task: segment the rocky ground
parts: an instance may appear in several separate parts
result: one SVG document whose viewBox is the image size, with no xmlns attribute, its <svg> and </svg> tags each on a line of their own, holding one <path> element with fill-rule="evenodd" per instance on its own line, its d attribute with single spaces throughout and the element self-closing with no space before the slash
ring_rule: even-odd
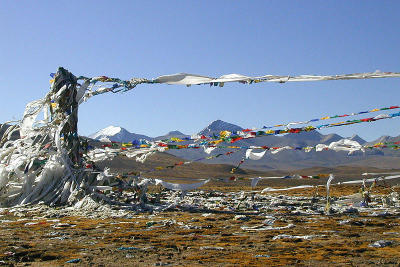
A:
<svg viewBox="0 0 400 267">
<path fill-rule="evenodd" d="M 342 266 L 346 265 L 361 266 L 400 266 L 400 188 L 394 185 L 400 180 L 391 184 L 377 184 L 371 191 L 371 201 L 368 207 L 359 204 L 362 199 L 358 193 L 361 185 L 332 185 L 332 203 L 330 212 L 326 213 L 325 187 L 300 189 L 288 191 L 261 193 L 264 181 L 253 191 L 248 186 L 238 183 L 221 183 L 213 182 L 198 190 L 188 193 L 183 199 L 178 193 L 150 187 L 148 207 L 142 207 L 142 212 L 127 209 L 123 210 L 102 206 L 94 207 L 90 210 L 63 207 L 51 208 L 41 205 L 20 207 L 0 210 L 0 264 L 11 266 L 60 266 L 64 265 L 95 266 L 262 266 Z M 168 207 L 168 203 L 176 204 Z"/>
</svg>

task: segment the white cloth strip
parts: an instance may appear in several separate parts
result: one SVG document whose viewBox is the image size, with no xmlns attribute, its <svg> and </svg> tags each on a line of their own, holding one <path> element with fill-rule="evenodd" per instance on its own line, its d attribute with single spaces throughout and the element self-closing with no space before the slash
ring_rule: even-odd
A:
<svg viewBox="0 0 400 267">
<path fill-rule="evenodd" d="M 347 74 L 339 75 L 306 75 L 292 76 L 288 75 L 284 76 L 274 75 L 268 75 L 252 77 L 239 74 L 230 74 L 224 75 L 218 78 L 209 77 L 195 74 L 181 73 L 160 76 L 154 79 L 152 82 L 169 84 L 190 85 L 214 83 L 237 82 L 247 82 L 249 83 L 253 81 L 260 82 L 277 82 L 281 83 L 290 82 L 295 82 L 332 80 L 343 80 L 360 79 L 383 78 L 400 77 L 400 73 L 394 72 L 372 72 L 370 73 Z"/>
</svg>

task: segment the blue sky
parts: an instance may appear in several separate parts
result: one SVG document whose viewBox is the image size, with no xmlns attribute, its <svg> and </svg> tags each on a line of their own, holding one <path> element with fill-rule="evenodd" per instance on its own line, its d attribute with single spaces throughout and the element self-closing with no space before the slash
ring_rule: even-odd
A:
<svg viewBox="0 0 400 267">
<path fill-rule="evenodd" d="M 27 102 L 41 98 L 49 89 L 49 73 L 56 71 L 60 65 L 77 75 L 92 76 L 104 75 L 126 79 L 133 77 L 153 78 L 160 75 L 184 72 L 215 76 L 231 73 L 255 75 L 343 74 L 378 70 L 400 72 L 400 29 L 400 2 L 396 1 L 96 1 L 4 1 L 0 1 L 0 122 L 21 118 Z M 227 84 L 222 88 L 202 86 L 143 85 L 125 94 L 110 94 L 94 97 L 80 107 L 79 134 L 90 134 L 109 125 L 120 125 L 132 132 L 155 136 L 164 134 L 171 130 L 179 130 L 189 134 L 197 132 L 214 120 L 221 119 L 247 128 L 317 118 L 322 116 L 349 113 L 400 104 L 399 78 L 385 79 L 277 84 L 265 83 L 251 85 Z M 399 136 L 399 118 L 352 126 L 338 127 L 322 131 L 323 135 L 333 131 L 346 137 L 356 133 L 369 141 L 383 135 Z"/>
</svg>

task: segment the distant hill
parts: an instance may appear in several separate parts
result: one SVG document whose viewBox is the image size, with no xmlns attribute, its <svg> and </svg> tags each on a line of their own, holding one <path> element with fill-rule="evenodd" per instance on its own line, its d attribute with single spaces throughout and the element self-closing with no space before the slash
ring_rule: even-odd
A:
<svg viewBox="0 0 400 267">
<path fill-rule="evenodd" d="M 183 139 L 182 138 L 190 137 L 190 135 L 187 135 L 177 130 L 173 131 L 171 131 L 164 135 L 153 138 L 151 139 L 156 140 L 161 140 L 168 139 L 174 137 Z"/>
<path fill-rule="evenodd" d="M 395 137 L 387 136 L 382 136 L 375 140 L 367 143 L 365 144 L 372 145 L 378 143 L 392 142 L 396 142 L 400 141 L 400 135 Z"/>
</svg>

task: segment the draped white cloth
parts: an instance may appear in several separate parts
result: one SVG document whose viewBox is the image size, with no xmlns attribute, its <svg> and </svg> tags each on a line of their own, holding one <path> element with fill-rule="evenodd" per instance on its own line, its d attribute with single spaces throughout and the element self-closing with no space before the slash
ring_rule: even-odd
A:
<svg viewBox="0 0 400 267">
<path fill-rule="evenodd" d="M 187 191 L 197 189 L 197 188 L 202 186 L 209 182 L 211 180 L 206 180 L 198 183 L 186 184 L 178 184 L 166 182 L 162 180 L 158 179 L 155 179 L 156 185 L 160 185 L 159 184 L 168 189 L 172 190 Z"/>
<path fill-rule="evenodd" d="M 258 82 L 277 82 L 282 83 L 287 82 L 302 81 L 312 81 L 335 80 L 365 79 L 374 78 L 379 78 L 400 77 L 400 73 L 388 72 L 373 72 L 371 73 L 358 73 L 354 74 L 332 75 L 302 75 L 296 76 L 284 75 L 286 76 L 278 75 L 268 75 L 252 77 L 239 74 L 230 74 L 224 75 L 218 78 L 209 77 L 196 74 L 182 73 L 167 75 L 160 76 L 154 79 L 153 78 L 153 82 L 158 83 L 174 84 L 183 85 L 191 85 L 213 83 L 238 82 L 249 82 L 253 81 Z"/>
<path fill-rule="evenodd" d="M 261 159 L 265 154 L 267 150 L 262 151 L 264 152 L 260 152 L 258 153 L 252 152 L 252 149 L 247 149 L 246 152 L 246 159 L 257 160 Z"/>
</svg>

